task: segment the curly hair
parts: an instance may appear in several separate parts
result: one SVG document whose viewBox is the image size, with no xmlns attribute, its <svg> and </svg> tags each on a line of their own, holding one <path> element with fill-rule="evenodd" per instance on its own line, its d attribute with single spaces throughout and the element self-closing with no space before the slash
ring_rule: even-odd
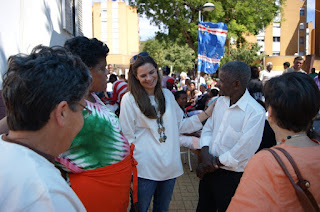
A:
<svg viewBox="0 0 320 212">
<path fill-rule="evenodd" d="M 232 78 L 234 80 L 238 80 L 243 88 L 246 88 L 249 81 L 251 77 L 251 70 L 249 66 L 245 63 L 241 61 L 232 61 L 223 65 L 220 69 L 220 71 L 222 71 L 228 73 L 231 79 Z"/>
<path fill-rule="evenodd" d="M 3 87 L 3 97 L 6 108 L 7 121 L 9 129 L 14 131 L 23 130 L 35 131 L 41 129 L 49 120 L 52 110 L 62 101 L 68 102 L 71 110 L 76 111 L 76 107 L 75 103 L 80 101 L 87 92 L 92 80 L 87 66 L 83 63 L 79 57 L 72 55 L 62 47 L 45 47 L 40 45 L 35 47 L 32 51 L 30 55 L 26 55 L 20 54 L 12 56 L 8 59 L 8 68 L 4 76 Z"/>
<path fill-rule="evenodd" d="M 95 38 L 89 39 L 87 37 L 81 36 L 77 36 L 66 41 L 64 45 L 64 47 L 68 49 L 71 53 L 79 56 L 82 60 L 89 68 L 94 66 L 98 64 L 100 59 L 104 58 L 108 55 L 109 51 L 109 49 L 107 45 L 100 41 Z"/>
</svg>

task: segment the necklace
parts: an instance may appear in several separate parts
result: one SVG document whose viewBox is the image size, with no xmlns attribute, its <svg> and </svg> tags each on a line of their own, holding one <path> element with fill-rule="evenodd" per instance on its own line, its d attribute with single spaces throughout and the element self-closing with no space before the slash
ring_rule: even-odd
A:
<svg viewBox="0 0 320 212">
<path fill-rule="evenodd" d="M 158 132 L 160 136 L 159 141 L 160 143 L 164 143 L 166 141 L 167 137 L 165 134 L 165 128 L 163 124 L 163 120 L 161 115 L 159 110 L 158 112 L 155 108 L 154 106 L 154 108 L 157 113 L 157 121 L 156 119 L 158 127 Z"/>
<path fill-rule="evenodd" d="M 159 136 L 160 134 L 159 142 L 162 143 L 166 141 L 167 137 L 165 134 L 165 127 L 163 125 L 163 120 L 161 115 L 159 119 L 159 117 L 157 118 L 158 130 Z"/>
<path fill-rule="evenodd" d="M 281 139 L 281 143 L 283 143 L 288 140 L 294 138 L 299 137 L 306 136 L 306 133 L 300 133 L 302 134 L 298 134 L 290 135 L 285 138 Z"/>
</svg>

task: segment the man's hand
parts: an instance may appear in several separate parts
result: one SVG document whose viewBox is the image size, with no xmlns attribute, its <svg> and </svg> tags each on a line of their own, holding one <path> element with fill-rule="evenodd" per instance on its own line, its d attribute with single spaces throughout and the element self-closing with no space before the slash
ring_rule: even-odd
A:
<svg viewBox="0 0 320 212">
<path fill-rule="evenodd" d="M 201 179 L 202 179 L 205 174 L 209 172 L 213 172 L 217 169 L 214 165 L 215 159 L 210 153 L 209 155 L 209 147 L 207 146 L 203 146 L 201 150 L 200 159 L 201 161 L 197 168 L 196 172 L 198 177 Z"/>
<path fill-rule="evenodd" d="M 196 170 L 197 178 L 198 176 L 201 180 L 206 173 L 207 173 L 204 167 L 204 164 L 202 163 L 200 163 L 197 168 Z"/>
</svg>

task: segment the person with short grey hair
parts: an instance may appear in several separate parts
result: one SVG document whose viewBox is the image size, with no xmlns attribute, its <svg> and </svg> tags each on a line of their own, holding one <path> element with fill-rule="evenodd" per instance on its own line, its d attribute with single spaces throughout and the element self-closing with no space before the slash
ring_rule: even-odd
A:
<svg viewBox="0 0 320 212">
<path fill-rule="evenodd" d="M 259 78 L 262 82 L 263 84 L 273 76 L 271 72 L 273 67 L 273 66 L 272 62 L 268 62 L 266 65 L 266 69 L 260 72 L 259 74 Z"/>
<path fill-rule="evenodd" d="M 3 87 L 3 97 L 6 107 L 7 123 L 9 130 L 8 134 L 3 134 L 0 138 L 0 192 L 0 211 L 87 211 L 74 192 L 62 177 L 60 172 L 53 164 L 54 158 L 68 149 L 73 139 L 83 126 L 85 115 L 92 111 L 87 110 L 83 111 L 86 106 L 84 98 L 92 81 L 88 68 L 79 57 L 73 56 L 61 47 L 51 48 L 37 45 L 29 56 L 20 54 L 8 58 L 8 69 L 4 76 Z"/>
<path fill-rule="evenodd" d="M 246 87 L 251 77 L 251 70 L 249 66 L 246 63 L 238 61 L 233 61 L 228 63 L 227 63 L 223 66 L 223 70 L 221 66 L 221 70 L 225 73 L 229 73 L 227 74 L 234 80 L 238 80 L 243 88 L 247 88 Z M 272 66 L 272 63 L 271 64 Z M 239 71 L 240 70 L 242 71 Z"/>
<path fill-rule="evenodd" d="M 254 155 L 261 142 L 265 120 L 265 111 L 261 105 L 251 96 L 246 88 L 251 75 L 250 67 L 246 63 L 238 61 L 234 61 L 226 63 L 222 66 L 219 72 L 219 79 L 217 86 L 220 90 L 220 96 L 217 101 L 211 117 L 207 121 L 202 131 L 200 140 L 201 154 L 201 162 L 198 166 L 197 171 L 197 175 L 200 179 L 199 190 L 199 199 L 197 211 L 225 211 L 227 208 L 236 189 L 248 160 Z"/>
</svg>

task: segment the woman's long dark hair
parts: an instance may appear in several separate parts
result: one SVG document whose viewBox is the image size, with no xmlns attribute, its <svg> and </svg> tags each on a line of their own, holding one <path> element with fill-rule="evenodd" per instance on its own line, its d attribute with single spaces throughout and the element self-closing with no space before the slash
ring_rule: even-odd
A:
<svg viewBox="0 0 320 212">
<path fill-rule="evenodd" d="M 137 69 L 141 66 L 146 64 L 149 63 L 153 65 L 157 71 L 158 79 L 157 84 L 156 84 L 154 93 L 156 102 L 158 103 L 158 109 L 160 112 L 161 117 L 165 112 L 165 99 L 161 86 L 161 80 L 157 64 L 156 63 L 151 56 L 138 56 L 137 60 L 132 64 L 130 66 L 128 77 L 128 89 L 134 97 L 137 104 L 138 104 L 139 108 L 144 115 L 151 119 L 155 119 L 157 118 L 157 114 L 154 108 L 151 103 L 148 95 L 143 86 L 142 86 L 137 78 Z"/>
</svg>

